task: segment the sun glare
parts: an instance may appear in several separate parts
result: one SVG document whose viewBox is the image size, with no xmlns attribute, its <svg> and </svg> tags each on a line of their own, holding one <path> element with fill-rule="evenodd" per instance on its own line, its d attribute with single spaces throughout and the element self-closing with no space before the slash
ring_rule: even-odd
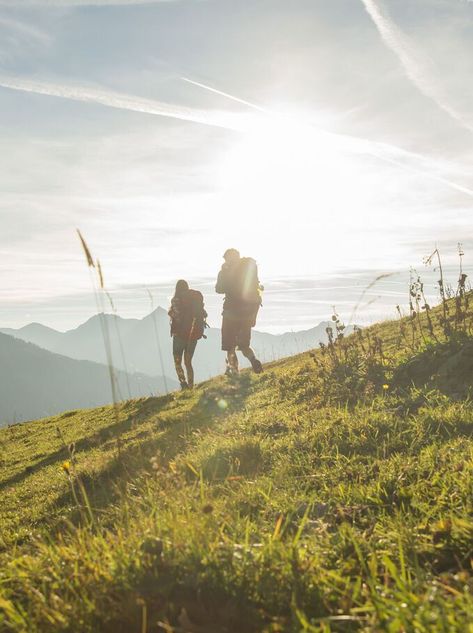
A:
<svg viewBox="0 0 473 633">
<path fill-rule="evenodd" d="M 269 117 L 265 119 L 258 118 L 250 130 L 230 148 L 220 164 L 221 185 L 227 199 L 225 208 L 230 216 L 238 214 L 243 225 L 247 223 L 259 238 L 259 248 L 266 242 L 262 237 L 271 234 L 271 245 L 278 244 L 291 256 L 301 257 L 301 250 L 311 252 L 311 264 L 320 269 L 329 259 L 335 235 L 339 247 L 348 258 L 353 247 L 352 232 L 354 225 L 366 221 L 369 210 L 364 191 L 360 184 L 360 167 L 355 158 L 343 152 L 328 134 L 320 133 L 313 127 L 296 122 L 294 117 Z M 266 253 L 276 266 L 281 251 L 273 248 Z"/>
</svg>

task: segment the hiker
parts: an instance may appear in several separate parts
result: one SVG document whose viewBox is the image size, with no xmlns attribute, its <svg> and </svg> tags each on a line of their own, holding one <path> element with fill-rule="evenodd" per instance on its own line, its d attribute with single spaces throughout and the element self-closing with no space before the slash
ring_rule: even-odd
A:
<svg viewBox="0 0 473 633">
<path fill-rule="evenodd" d="M 205 310 L 203 296 L 201 292 L 189 288 L 187 281 L 181 279 L 177 282 L 174 296 L 171 301 L 171 306 L 168 312 L 171 320 L 171 336 L 173 340 L 173 353 L 176 372 L 182 389 L 192 389 L 194 385 L 194 372 L 192 364 L 192 360 L 198 340 L 205 337 L 204 332 L 206 325 L 207 312 Z M 186 374 L 182 365 L 183 356 Z"/>
<path fill-rule="evenodd" d="M 261 362 L 256 358 L 254 351 L 250 348 L 251 330 L 255 325 L 258 312 L 261 305 L 261 293 L 262 287 L 259 283 L 257 265 L 254 259 L 247 257 L 242 258 L 236 249 L 230 248 L 224 254 L 224 263 L 219 273 L 216 285 L 216 293 L 225 294 L 223 309 L 222 332 L 222 350 L 227 352 L 226 360 L 227 366 L 226 375 L 238 374 L 239 369 L 236 349 L 240 350 L 250 362 L 253 369 L 257 374 L 263 371 Z"/>
</svg>

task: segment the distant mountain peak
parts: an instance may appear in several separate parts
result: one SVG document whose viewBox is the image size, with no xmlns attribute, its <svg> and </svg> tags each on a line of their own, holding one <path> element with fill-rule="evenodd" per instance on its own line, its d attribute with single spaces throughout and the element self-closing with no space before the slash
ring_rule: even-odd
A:
<svg viewBox="0 0 473 633">
<path fill-rule="evenodd" d="M 59 334 L 60 332 L 59 331 L 44 325 L 38 322 L 32 322 L 20 328 L 19 328 L 18 332 L 25 332 L 33 330 L 37 331 L 39 330 L 43 332 L 55 333 Z"/>
<path fill-rule="evenodd" d="M 156 308 L 142 319 L 143 321 L 147 320 L 151 318 L 157 317 L 161 319 L 164 317 L 167 319 L 168 318 L 168 314 L 167 310 L 160 306 Z"/>
<path fill-rule="evenodd" d="M 118 319 L 122 320 L 122 317 L 111 313 L 103 312 L 95 314 L 90 317 L 84 322 L 71 330 L 77 330 L 91 325 L 95 325 L 95 323 L 99 322 L 103 319 L 108 320 L 114 319 Z"/>
</svg>

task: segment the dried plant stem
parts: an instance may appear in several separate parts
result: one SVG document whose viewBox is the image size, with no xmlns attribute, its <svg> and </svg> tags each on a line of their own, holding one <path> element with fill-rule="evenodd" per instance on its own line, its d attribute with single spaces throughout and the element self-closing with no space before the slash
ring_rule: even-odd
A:
<svg viewBox="0 0 473 633">
<path fill-rule="evenodd" d="M 115 371 L 114 372 L 110 335 L 105 317 L 103 300 L 103 296 L 99 291 L 93 271 L 94 270 L 98 279 L 99 288 L 104 292 L 104 280 L 101 266 L 99 261 L 95 262 L 86 241 L 78 228 L 77 232 L 84 252 L 91 277 L 91 282 L 98 315 L 99 316 L 107 363 L 110 380 L 114 413 L 117 423 L 119 419 L 117 385 Z"/>
<path fill-rule="evenodd" d="M 151 313 L 154 330 L 160 364 L 161 372 L 166 394 L 170 393 L 169 392 L 166 374 L 165 375 L 164 365 L 159 335 L 158 326 L 156 320 L 156 316 L 154 308 L 154 300 L 151 291 L 147 288 L 146 290 L 150 300 L 151 308 Z"/>
<path fill-rule="evenodd" d="M 446 339 L 448 340 L 450 337 L 450 328 L 448 320 L 448 310 L 447 297 L 444 279 L 443 269 L 441 257 L 438 248 L 435 249 L 425 260 L 426 265 L 431 265 L 435 257 L 439 269 L 440 277 L 438 281 L 439 288 L 442 306 L 442 325 Z"/>
<path fill-rule="evenodd" d="M 130 384 L 129 379 L 129 375 L 123 343 L 120 330 L 119 325 L 117 310 L 114 303 L 112 298 L 109 292 L 104 289 L 105 294 L 109 302 L 111 308 L 113 312 L 115 328 L 120 349 L 123 366 L 125 372 L 125 376 L 128 394 L 129 400 L 132 397 Z"/>
</svg>

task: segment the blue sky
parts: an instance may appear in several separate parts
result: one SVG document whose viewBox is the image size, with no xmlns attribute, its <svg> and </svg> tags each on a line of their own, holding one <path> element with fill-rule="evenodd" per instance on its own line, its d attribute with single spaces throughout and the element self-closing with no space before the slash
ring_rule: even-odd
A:
<svg viewBox="0 0 473 633">
<path fill-rule="evenodd" d="M 257 258 L 267 293 L 259 327 L 274 331 L 311 326 L 328 315 L 334 303 L 346 317 L 366 281 L 380 272 L 399 272 L 375 290 L 359 321 L 387 316 L 405 294 L 406 272 L 411 265 L 422 269 L 422 257 L 440 243 L 447 263 L 454 265 L 457 241 L 465 242 L 468 272 L 473 178 L 471 171 L 473 128 L 473 3 L 460 0 L 237 0 L 171 0 L 164 2 L 0 1 L 0 297 L 3 326 L 19 326 L 34 320 L 65 330 L 91 315 L 90 281 L 74 229 L 80 228 L 100 261 L 120 314 L 139 317 L 149 310 L 144 286 L 152 289 L 157 303 L 166 303 L 175 278 L 186 277 L 208 291 L 212 320 L 218 321 L 219 299 L 212 296 L 212 281 L 220 265 L 222 252 L 231 245 Z M 186 82 L 183 77 L 229 95 Z"/>
</svg>

